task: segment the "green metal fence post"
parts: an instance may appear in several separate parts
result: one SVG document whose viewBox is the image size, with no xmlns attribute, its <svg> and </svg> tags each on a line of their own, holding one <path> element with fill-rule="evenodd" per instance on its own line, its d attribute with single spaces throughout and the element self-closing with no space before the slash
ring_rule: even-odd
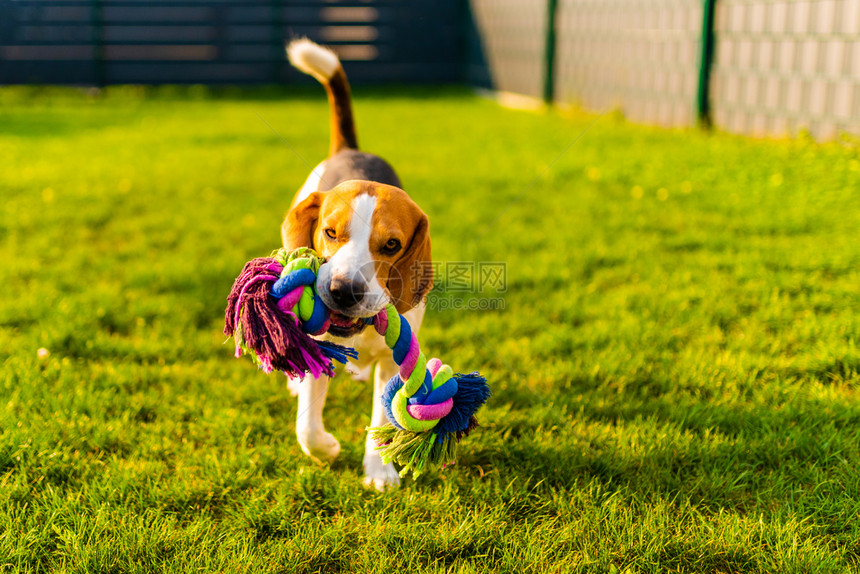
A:
<svg viewBox="0 0 860 574">
<path fill-rule="evenodd" d="M 547 9 L 547 20 L 544 59 L 545 68 L 544 72 L 543 93 L 544 101 L 549 104 L 553 103 L 554 97 L 554 75 L 556 44 L 556 17 L 558 5 L 558 0 L 548 0 Z"/>
<path fill-rule="evenodd" d="M 704 0 L 703 19 L 701 35 L 701 48 L 697 98 L 697 116 L 700 125 L 707 128 L 711 126 L 710 105 L 709 98 L 711 70 L 713 58 L 714 44 L 714 36 L 713 25 L 716 0 Z"/>
</svg>

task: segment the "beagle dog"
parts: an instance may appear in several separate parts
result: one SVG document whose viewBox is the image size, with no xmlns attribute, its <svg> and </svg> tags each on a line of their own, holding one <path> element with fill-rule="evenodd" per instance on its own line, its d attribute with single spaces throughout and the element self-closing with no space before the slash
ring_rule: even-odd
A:
<svg viewBox="0 0 860 574">
<path fill-rule="evenodd" d="M 357 380 L 366 380 L 372 371 L 374 384 L 371 427 L 386 424 L 381 398 L 385 383 L 399 371 L 383 338 L 363 320 L 376 315 L 390 300 L 407 319 L 415 333 L 419 329 L 425 310 L 423 298 L 432 287 L 431 249 L 428 217 L 401 188 L 400 180 L 389 164 L 379 157 L 358 150 L 348 81 L 340 61 L 333 52 L 306 39 L 297 39 L 288 44 L 287 55 L 292 65 L 320 81 L 326 89 L 330 106 L 330 156 L 315 168 L 295 197 L 282 225 L 282 240 L 285 248 L 312 247 L 326 259 L 318 273 L 316 291 L 331 311 L 331 327 L 325 337 L 356 348 L 360 352 L 356 364 L 347 366 Z M 326 431 L 322 414 L 329 383 L 328 377 L 314 378 L 308 374 L 303 379 L 290 381 L 290 390 L 298 396 L 297 436 L 303 452 L 320 461 L 333 461 L 339 453 L 340 445 L 334 436 Z M 364 458 L 365 484 L 381 490 L 399 483 L 399 477 L 392 464 L 383 464 L 372 440 L 367 437 Z"/>
</svg>

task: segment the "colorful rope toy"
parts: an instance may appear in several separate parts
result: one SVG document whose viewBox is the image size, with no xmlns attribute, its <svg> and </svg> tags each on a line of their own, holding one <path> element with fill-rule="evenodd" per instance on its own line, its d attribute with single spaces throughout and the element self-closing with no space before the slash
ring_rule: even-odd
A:
<svg viewBox="0 0 860 574">
<path fill-rule="evenodd" d="M 312 249 L 301 248 L 289 253 L 281 248 L 269 258 L 258 258 L 247 263 L 233 285 L 225 314 L 225 334 L 234 338 L 237 357 L 248 353 L 266 373 L 279 369 L 289 376 L 334 374 L 333 360 L 343 363 L 358 356 L 354 349 L 311 338 L 328 331 L 330 311 L 317 295 L 315 284 L 322 258 Z M 401 477 L 411 470 L 416 477 L 431 467 L 451 464 L 455 460 L 457 442 L 478 425 L 474 415 L 490 395 L 485 379 L 477 373 L 457 374 L 438 359 L 426 359 L 407 320 L 389 303 L 381 312 L 365 321 L 374 326 L 392 352 L 394 361 L 399 367 L 399 373 L 389 380 L 382 395 L 383 406 L 390 425 L 367 429 L 377 442 L 384 462 L 394 462 L 402 466 Z"/>
</svg>

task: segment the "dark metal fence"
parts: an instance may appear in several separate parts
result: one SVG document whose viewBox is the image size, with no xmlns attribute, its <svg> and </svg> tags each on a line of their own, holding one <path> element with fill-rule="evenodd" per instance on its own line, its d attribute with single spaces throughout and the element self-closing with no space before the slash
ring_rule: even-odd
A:
<svg viewBox="0 0 860 574">
<path fill-rule="evenodd" d="M 350 77 L 356 82 L 449 82 L 462 80 L 462 6 L 458 0 L 360 0 L 336 2 L 277 0 L 0 0 L 0 83 L 62 83 L 99 85 L 121 83 L 276 83 L 295 80 L 299 77 L 286 63 L 283 44 L 292 36 L 306 36 L 334 47 L 345 61 L 349 61 Z"/>
</svg>

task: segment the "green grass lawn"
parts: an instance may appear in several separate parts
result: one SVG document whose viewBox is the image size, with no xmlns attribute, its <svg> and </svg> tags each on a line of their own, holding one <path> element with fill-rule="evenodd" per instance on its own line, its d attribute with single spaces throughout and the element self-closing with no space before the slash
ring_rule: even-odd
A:
<svg viewBox="0 0 860 574">
<path fill-rule="evenodd" d="M 407 189 L 431 217 L 434 257 L 441 262 L 506 262 L 504 309 L 427 312 L 421 347 L 461 369 L 477 368 L 487 375 L 495 395 L 481 413 L 482 427 L 462 444 L 459 465 L 382 494 L 361 487 L 363 443 L 372 398 L 370 386 L 338 377 L 328 397 L 327 419 L 343 450 L 333 467 L 318 467 L 302 454 L 294 437 L 296 406 L 282 376 L 266 376 L 245 359 L 236 361 L 221 332 L 225 297 L 243 262 L 279 246 L 279 225 L 295 191 L 327 150 L 327 104 L 321 90 L 226 92 L 114 89 L 101 98 L 69 90 L 0 89 L 0 438 L 0 572 L 807 572 L 860 572 L 860 159 L 856 144 L 817 145 L 807 140 L 769 141 L 633 126 L 614 116 L 518 112 L 452 89 L 355 90 L 360 142 L 395 165 Z M 487 293 L 455 293 L 477 307 Z M 263 120 L 306 159 L 296 155 Z"/>
</svg>

